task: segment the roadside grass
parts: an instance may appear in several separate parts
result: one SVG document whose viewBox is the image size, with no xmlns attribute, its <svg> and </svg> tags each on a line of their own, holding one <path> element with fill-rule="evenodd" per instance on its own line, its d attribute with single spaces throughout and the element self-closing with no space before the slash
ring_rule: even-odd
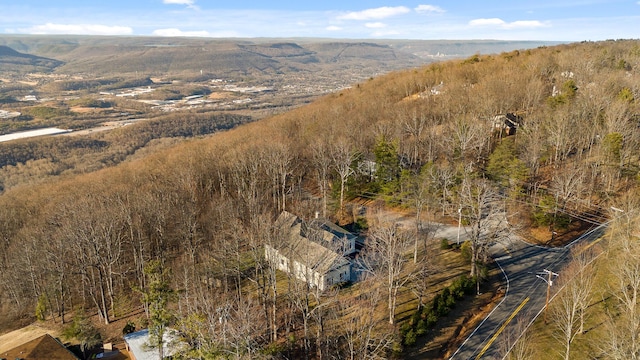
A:
<svg viewBox="0 0 640 360">
<path fill-rule="evenodd" d="M 418 257 L 422 258 L 428 257 L 434 261 L 433 267 L 435 269 L 429 277 L 429 288 L 425 295 L 423 302 L 428 302 L 434 297 L 436 293 L 459 277 L 469 272 L 469 267 L 456 250 L 452 249 L 441 250 L 439 246 L 441 244 L 435 238 L 425 252 L 424 246 L 419 252 Z M 409 319 L 418 307 L 418 299 L 408 286 L 404 286 L 398 294 L 398 306 L 396 310 L 396 323 L 401 324 Z M 414 266 L 411 252 L 408 269 Z"/>
</svg>

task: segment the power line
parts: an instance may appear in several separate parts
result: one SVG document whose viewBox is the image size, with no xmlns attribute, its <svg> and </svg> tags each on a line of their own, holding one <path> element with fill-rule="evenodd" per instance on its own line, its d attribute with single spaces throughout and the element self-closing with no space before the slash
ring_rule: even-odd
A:
<svg viewBox="0 0 640 360">
<path fill-rule="evenodd" d="M 582 221 L 596 225 L 600 225 L 606 222 L 609 219 L 606 217 L 594 214 L 594 217 L 590 218 L 582 214 L 578 214 L 570 211 L 565 208 L 558 208 L 554 210 L 561 213 L 562 213 Z M 545 207 L 534 203 L 516 199 L 512 199 L 505 195 L 498 194 L 499 197 L 506 199 L 510 201 L 514 202 L 544 209 Z"/>
<path fill-rule="evenodd" d="M 594 204 L 590 210 L 594 211 L 595 213 L 576 213 L 564 208 L 557 208 L 555 211 L 565 214 L 575 219 L 594 225 L 601 225 L 610 219 L 606 217 L 598 214 L 602 213 L 602 208 Z M 497 196 L 509 201 L 544 209 L 544 207 L 536 203 L 510 198 L 506 195 L 497 193 Z M 381 198 L 382 194 L 370 192 L 366 192 L 358 195 L 358 197 L 375 200 Z M 412 200 L 406 197 L 395 197 L 398 199 L 404 201 Z M 589 214 L 592 216 L 587 216 Z"/>
</svg>

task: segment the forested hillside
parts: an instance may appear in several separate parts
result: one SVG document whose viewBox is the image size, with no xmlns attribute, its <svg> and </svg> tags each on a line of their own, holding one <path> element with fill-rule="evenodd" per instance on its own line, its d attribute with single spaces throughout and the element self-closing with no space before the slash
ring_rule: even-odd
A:
<svg viewBox="0 0 640 360">
<path fill-rule="evenodd" d="M 63 64 L 61 61 L 30 55 L 20 53 L 9 47 L 0 45 L 0 65 L 2 65 L 2 72 L 8 72 L 31 71 L 35 72 L 40 71 L 46 71 L 52 68 L 54 68 Z"/>
<path fill-rule="evenodd" d="M 192 112 L 163 115 L 154 119 L 129 124 L 118 129 L 97 134 L 64 136 L 19 140 L 0 144 L 0 192 L 10 188 L 26 184 L 40 183 L 55 177 L 89 172 L 116 165 L 133 156 L 140 150 L 149 151 L 148 147 L 154 148 L 168 142 L 173 143 L 186 139 L 210 134 L 235 127 L 253 120 L 250 116 L 227 114 L 202 113 Z"/>
<path fill-rule="evenodd" d="M 613 206 L 631 214 L 638 200 L 640 139 L 640 41 L 623 40 L 563 45 L 448 61 L 374 78 L 281 115 L 247 124 L 201 139 L 196 139 L 92 173 L 75 175 L 41 185 L 14 187 L 0 195 L 0 323 L 7 326 L 12 320 L 39 317 L 67 323 L 79 309 L 97 313 L 105 324 L 144 305 L 151 327 L 161 322 L 181 330 L 195 356 L 254 358 L 371 358 L 396 356 L 412 344 L 403 325 L 411 320 L 395 316 L 397 293 L 417 308 L 445 285 L 429 283 L 430 292 L 420 291 L 431 249 L 423 239 L 434 241 L 419 225 L 403 234 L 387 233 L 388 224 L 364 221 L 349 201 L 371 197 L 416 215 L 417 222 L 435 219 L 457 221 L 459 213 L 465 224 L 488 230 L 487 213 L 504 214 L 524 237 L 543 243 L 563 241 L 587 224 L 607 222 Z M 316 213 L 358 230 L 371 246 L 362 251 L 365 259 L 383 239 L 405 239 L 389 258 L 397 258 L 395 278 L 382 275 L 382 259 L 371 266 L 373 276 L 346 287 L 320 292 L 272 268 L 264 259 L 264 246 L 283 240 L 275 219 L 284 209 L 310 220 Z M 469 235 L 471 279 L 481 281 L 487 265 L 487 240 L 474 232 Z M 637 317 L 637 297 L 633 302 L 612 287 L 602 297 L 613 314 L 624 304 Z M 20 151 L 0 148 L 6 163 L 17 162 L 21 152 L 38 151 L 45 160 L 52 141 L 36 145 L 19 144 Z M 154 316 L 153 296 L 166 296 L 168 316 Z M 637 226 L 629 223 L 625 234 L 637 238 Z M 140 127 L 141 134 L 158 130 L 150 122 Z M 154 292 L 160 283 L 173 290 L 160 295 Z M 100 146 L 89 145 L 94 151 L 109 147 L 106 138 Z M 197 133 L 204 126 L 199 122 L 187 131 Z M 637 246 L 626 246 L 627 251 L 637 255 Z"/>
</svg>

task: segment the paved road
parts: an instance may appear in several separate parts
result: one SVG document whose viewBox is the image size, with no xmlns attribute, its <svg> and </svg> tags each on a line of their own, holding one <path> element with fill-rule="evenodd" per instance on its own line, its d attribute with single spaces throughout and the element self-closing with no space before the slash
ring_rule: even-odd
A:
<svg viewBox="0 0 640 360">
<path fill-rule="evenodd" d="M 510 343 L 507 339 L 517 338 L 522 330 L 524 324 L 528 324 L 541 314 L 546 301 L 547 283 L 535 275 L 544 275 L 545 269 L 556 273 L 560 273 L 569 260 L 569 249 L 572 245 L 582 242 L 591 242 L 601 237 L 606 225 L 601 225 L 577 239 L 565 248 L 552 249 L 526 243 L 515 236 L 492 246 L 491 253 L 496 262 L 502 270 L 505 277 L 505 296 L 494 309 L 473 332 L 449 359 L 502 359 L 505 355 Z"/>
</svg>

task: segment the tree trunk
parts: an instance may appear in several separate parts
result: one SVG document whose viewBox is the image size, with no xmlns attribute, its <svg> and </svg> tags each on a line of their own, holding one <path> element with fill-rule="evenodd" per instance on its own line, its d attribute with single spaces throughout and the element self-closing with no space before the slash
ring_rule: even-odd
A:
<svg viewBox="0 0 640 360">
<path fill-rule="evenodd" d="M 108 311 L 108 307 L 107 304 L 103 278 L 104 276 L 101 270 L 102 269 L 98 269 L 98 276 L 101 301 L 101 310 L 105 324 L 107 326 L 110 322 Z"/>
<path fill-rule="evenodd" d="M 272 304 L 271 328 L 272 332 L 271 336 L 272 338 L 272 342 L 277 342 L 277 333 L 278 329 L 277 320 L 277 293 L 276 272 L 274 268 L 270 268 L 270 277 L 272 289 Z M 275 267 L 275 264 L 271 266 Z"/>
<path fill-rule="evenodd" d="M 421 225 L 421 213 L 420 206 L 418 206 L 416 210 L 416 230 L 414 246 L 414 254 L 413 259 L 415 265 L 417 263 L 418 251 L 418 244 L 420 235 Z"/>
<path fill-rule="evenodd" d="M 64 276 L 62 276 L 59 283 L 60 299 L 60 312 L 61 322 L 64 326 L 65 322 L 65 291 L 64 280 L 65 282 Z"/>
<path fill-rule="evenodd" d="M 343 177 L 341 179 L 340 199 L 340 210 L 341 212 L 344 208 L 344 194 L 346 179 L 347 178 Z"/>
</svg>

